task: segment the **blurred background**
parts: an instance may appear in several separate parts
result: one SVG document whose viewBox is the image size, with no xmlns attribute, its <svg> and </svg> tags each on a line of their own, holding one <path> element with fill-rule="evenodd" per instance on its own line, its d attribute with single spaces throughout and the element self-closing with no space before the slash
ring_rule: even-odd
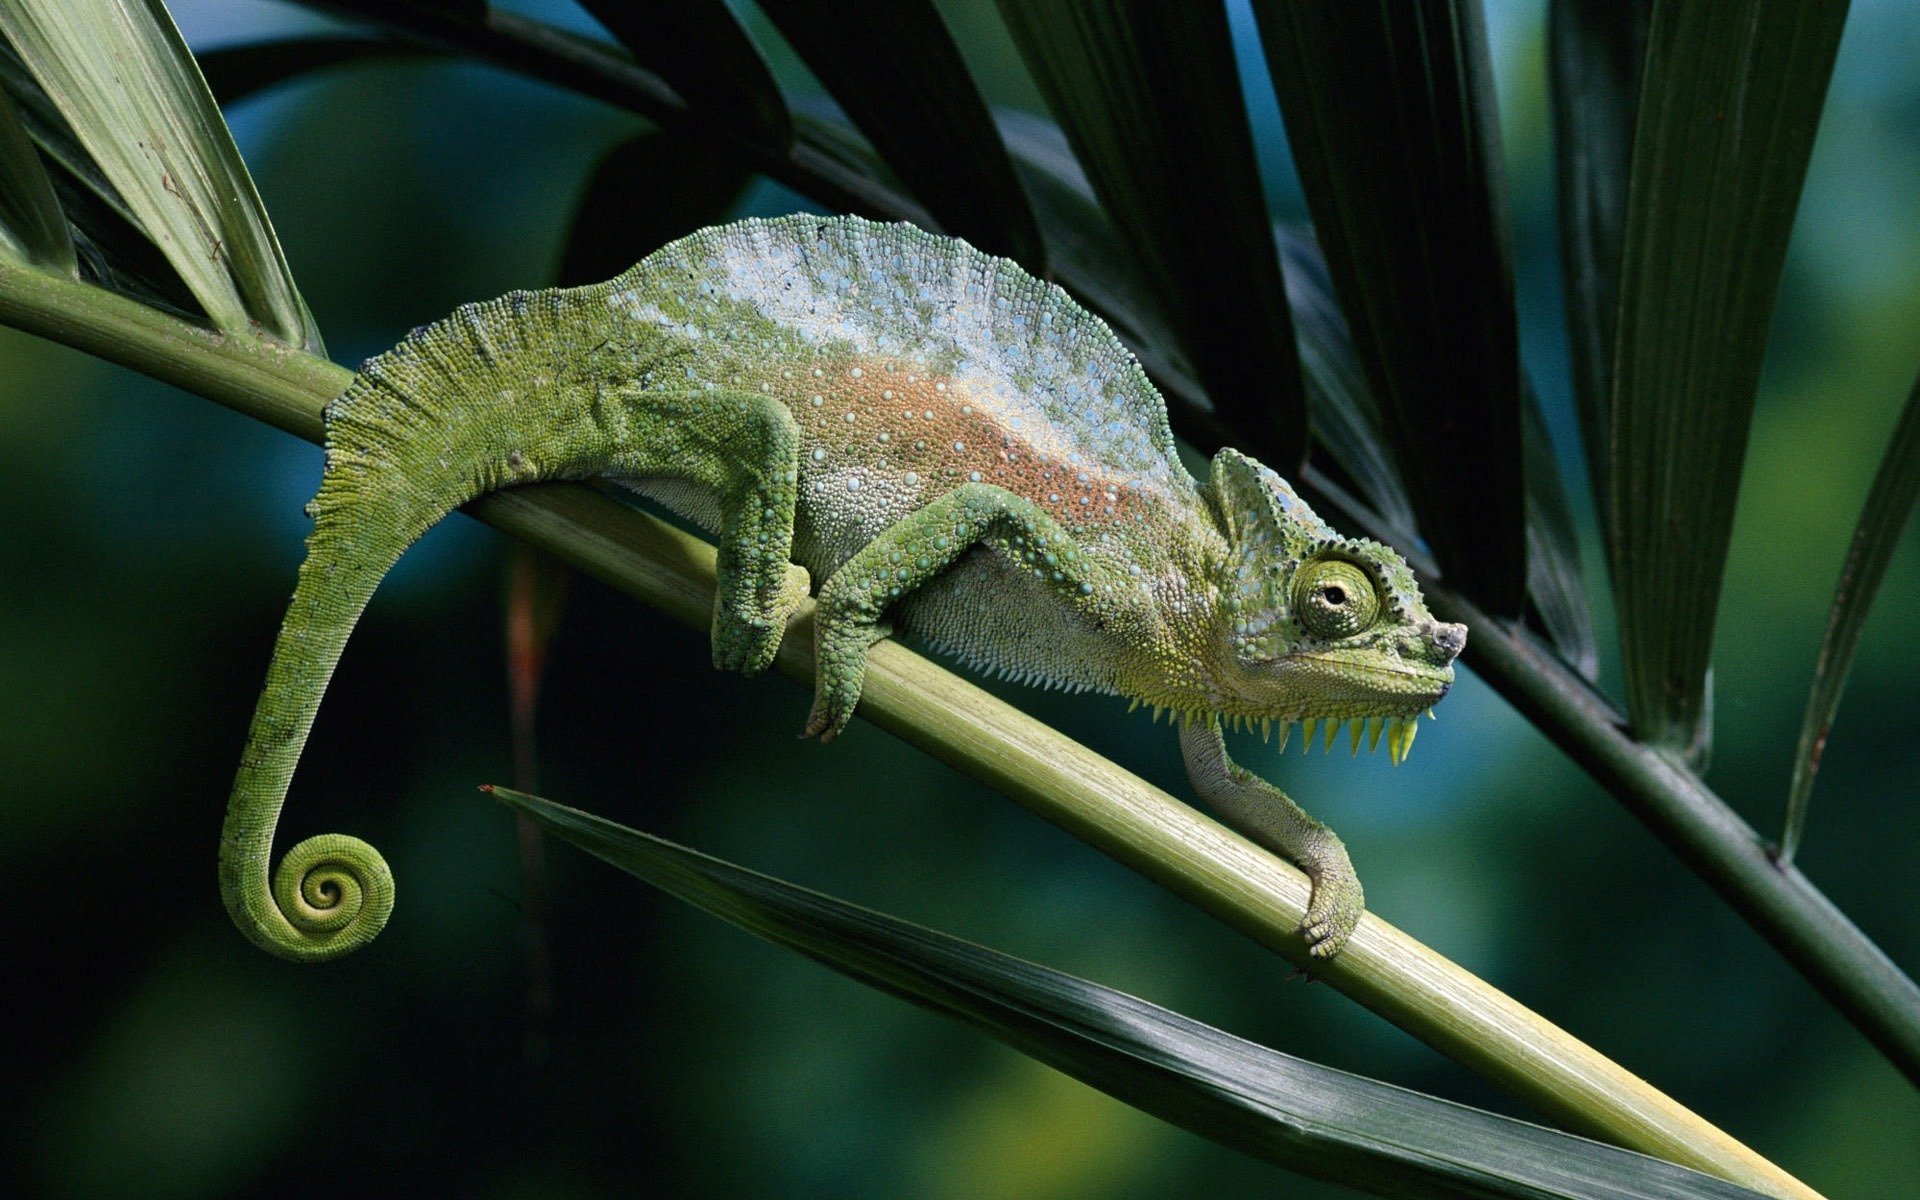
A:
<svg viewBox="0 0 1920 1200">
<path fill-rule="evenodd" d="M 563 846 L 547 850 L 550 1012 L 532 1003 L 512 820 L 474 786 L 511 777 L 503 624 L 508 543 L 472 521 L 451 520 L 410 553 L 380 592 L 334 683 L 293 792 L 281 841 L 332 829 L 366 836 L 394 863 L 402 905 L 376 948 L 328 968 L 293 968 L 254 951 L 229 928 L 213 883 L 219 814 L 305 535 L 320 450 L 202 400 L 21 334 L 0 330 L 0 858 L 11 917 L 0 961 L 17 1009 L 0 1137 L 0 1193 L 54 1197 L 283 1195 L 1153 1197 L 1219 1192 L 1339 1196 L 1146 1117 L 964 1029 L 876 994 L 660 896 Z M 543 793 L 753 867 L 1119 987 L 1290 1053 L 1500 1111 L 1532 1115 L 1406 1035 L 993 793 L 858 723 L 830 749 L 797 740 L 808 697 L 788 682 L 713 673 L 705 639 L 588 580 L 573 580 L 552 652 L 538 725 Z M 1713 895 L 1505 704 L 1469 676 L 1401 770 L 1376 757 L 1244 755 L 1344 835 L 1378 912 L 1595 1045 L 1834 1198 L 1911 1195 L 1920 1189 L 1920 1097 Z M 1920 6 L 1854 0 L 1776 317 L 1718 631 L 1715 787 L 1761 832 L 1776 831 L 1805 691 L 1843 550 L 1920 348 Z M 334 359 L 350 366 L 461 302 L 551 282 L 578 193 L 598 155 L 643 125 L 595 103 L 475 66 L 394 61 L 322 72 L 239 103 L 228 115 Z M 1826 758 L 1800 864 L 1905 969 L 1920 968 L 1914 718 L 1920 693 L 1920 539 L 1910 534 L 1887 579 Z M 1577 505 L 1588 504 L 1567 384 L 1553 220 L 1542 1 L 1496 0 L 1488 8 L 1512 199 L 1524 353 L 1548 408 Z M 1000 687 L 1001 694 L 1176 794 L 1186 794 L 1173 738 L 1118 701 Z M 196 49 L 329 26 L 307 11 L 260 0 L 174 0 L 174 13 Z M 1041 109 L 989 0 L 940 3 L 994 103 Z M 1274 210 L 1303 220 L 1275 104 L 1258 70 L 1251 102 Z M 741 4 L 789 91 L 814 87 L 770 26 Z M 794 212 L 807 202 L 763 180 L 737 215 Z M 499 6 L 591 31 L 568 3 Z M 1243 55 L 1258 59 L 1249 10 L 1231 4 Z M 1588 555 L 1603 629 L 1610 623 L 1599 559 Z"/>
</svg>

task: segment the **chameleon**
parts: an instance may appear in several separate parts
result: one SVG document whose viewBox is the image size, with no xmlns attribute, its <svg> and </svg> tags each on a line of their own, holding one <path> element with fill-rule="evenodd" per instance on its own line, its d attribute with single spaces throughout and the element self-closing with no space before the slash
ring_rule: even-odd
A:
<svg viewBox="0 0 1920 1200">
<path fill-rule="evenodd" d="M 1312 956 L 1332 956 L 1347 942 L 1364 908 L 1364 894 L 1341 840 L 1280 790 L 1230 759 L 1224 732 L 1248 725 L 1332 742 L 1344 723 L 1353 751 L 1386 735 L 1395 765 L 1411 750 L 1418 717 L 1448 692 L 1467 629 L 1433 619 L 1405 559 L 1387 545 L 1336 534 L 1278 474 L 1232 448 L 1216 453 L 1203 485 L 1181 464 L 1161 396 L 1108 325 L 1014 263 L 908 225 L 806 215 L 714 226 L 667 245 L 608 282 L 469 303 L 368 361 L 325 410 L 324 465 L 303 562 L 271 658 L 223 822 L 218 872 L 225 905 L 243 935 L 269 952 L 298 961 L 336 958 L 372 940 L 392 913 L 395 883 L 383 857 L 362 839 L 327 833 L 298 842 L 272 870 L 274 830 L 328 680 L 376 585 L 411 543 L 462 504 L 494 490 L 542 480 L 603 478 L 663 505 L 716 538 L 718 583 L 710 633 L 715 667 L 751 673 L 769 666 L 800 601 L 815 587 L 816 686 L 805 734 L 832 741 L 856 710 L 869 647 L 902 631 L 976 670 L 1037 685 L 1118 694 L 1172 716 L 1192 788 L 1230 824 L 1301 867 L 1312 884 L 1301 932 Z"/>
</svg>

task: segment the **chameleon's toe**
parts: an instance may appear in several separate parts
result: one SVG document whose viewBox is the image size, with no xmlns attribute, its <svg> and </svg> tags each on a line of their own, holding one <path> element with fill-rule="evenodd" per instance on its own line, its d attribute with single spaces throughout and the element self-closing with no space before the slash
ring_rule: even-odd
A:
<svg viewBox="0 0 1920 1200">
<path fill-rule="evenodd" d="M 1309 944 L 1309 954 L 1319 958 L 1331 958 L 1344 947 L 1358 923 L 1365 907 L 1363 888 L 1352 874 L 1328 871 L 1314 878 L 1310 901 L 1300 932 Z"/>
</svg>

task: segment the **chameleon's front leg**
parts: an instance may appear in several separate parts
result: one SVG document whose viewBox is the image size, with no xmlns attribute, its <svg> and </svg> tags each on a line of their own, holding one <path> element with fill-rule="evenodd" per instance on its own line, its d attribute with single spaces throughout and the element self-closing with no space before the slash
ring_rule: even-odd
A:
<svg viewBox="0 0 1920 1200">
<path fill-rule="evenodd" d="M 1332 957 L 1346 943 L 1364 910 L 1364 894 L 1342 842 L 1329 828 L 1312 818 L 1279 789 L 1233 762 L 1227 753 L 1218 717 L 1187 720 L 1181 728 L 1180 743 L 1189 778 L 1196 792 L 1238 831 L 1289 859 L 1307 873 L 1313 885 L 1302 931 L 1315 957 Z"/>
<path fill-rule="evenodd" d="M 832 741 L 850 720 L 860 695 L 868 648 L 891 633 L 883 615 L 892 605 L 939 574 L 979 542 L 997 533 L 1016 547 L 1027 546 L 1050 553 L 1056 565 L 1049 581 L 1068 599 L 1092 590 L 1069 535 L 1043 508 L 1007 489 L 984 483 L 967 482 L 887 529 L 836 570 L 820 589 L 816 612 L 816 694 L 804 734 Z"/>
</svg>

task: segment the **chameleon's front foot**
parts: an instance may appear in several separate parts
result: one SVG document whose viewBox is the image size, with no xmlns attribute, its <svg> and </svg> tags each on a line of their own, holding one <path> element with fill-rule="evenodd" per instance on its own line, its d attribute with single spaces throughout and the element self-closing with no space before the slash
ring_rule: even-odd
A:
<svg viewBox="0 0 1920 1200">
<path fill-rule="evenodd" d="M 1309 953 L 1318 958 L 1330 958 L 1342 949 L 1351 936 L 1365 909 L 1364 893 L 1343 846 L 1329 834 L 1332 852 L 1316 865 L 1304 867 L 1312 883 L 1309 904 L 1300 931 L 1309 945 Z"/>
<path fill-rule="evenodd" d="M 1342 842 L 1327 827 L 1309 816 L 1278 788 L 1242 768 L 1228 757 L 1218 717 L 1187 721 L 1181 729 L 1181 746 L 1189 777 L 1197 793 L 1234 828 L 1302 868 L 1311 882 L 1309 902 L 1300 930 L 1314 958 L 1331 958 L 1346 944 L 1364 912 L 1364 894 Z"/>
</svg>

